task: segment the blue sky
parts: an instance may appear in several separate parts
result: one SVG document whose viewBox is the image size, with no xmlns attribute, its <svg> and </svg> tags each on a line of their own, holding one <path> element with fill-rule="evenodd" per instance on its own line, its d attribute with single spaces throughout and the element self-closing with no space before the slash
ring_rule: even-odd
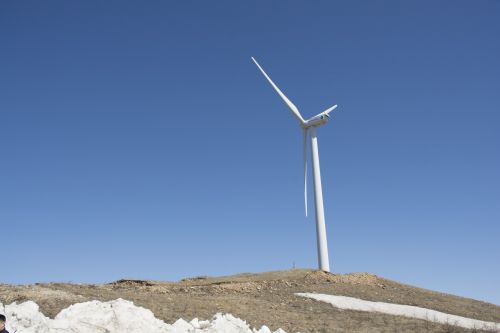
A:
<svg viewBox="0 0 500 333">
<path fill-rule="evenodd" d="M 132 1 L 4 1 L 0 5 L 0 223 L 3 251 L 1 283 L 26 283 L 50 281 L 107 282 L 123 277 L 168 280 L 197 275 L 218 275 L 317 266 L 314 217 L 304 218 L 301 133 L 295 120 L 249 58 L 253 55 L 307 118 L 337 103 L 331 122 L 318 131 L 331 268 L 335 272 L 365 271 L 410 284 L 500 304 L 500 155 L 500 1 L 317 1 L 198 2 Z"/>
</svg>

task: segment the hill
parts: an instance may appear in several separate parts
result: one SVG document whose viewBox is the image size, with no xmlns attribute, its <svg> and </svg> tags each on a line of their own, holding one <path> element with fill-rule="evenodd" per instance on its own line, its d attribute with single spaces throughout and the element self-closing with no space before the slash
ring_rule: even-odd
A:
<svg viewBox="0 0 500 333">
<path fill-rule="evenodd" d="M 296 269 L 255 274 L 246 273 L 232 276 L 216 277 L 199 276 L 175 282 L 123 279 L 107 284 L 42 283 L 33 285 L 0 285 L 0 302 L 6 304 L 31 300 L 37 303 L 44 314 L 52 318 L 60 311 L 72 304 L 93 300 L 107 301 L 121 298 L 132 301 L 137 305 L 150 309 L 156 317 L 170 324 L 181 318 L 189 320 L 196 318 L 207 320 L 217 313 L 228 313 L 245 320 L 253 327 L 268 326 L 272 331 L 281 328 L 288 332 L 476 332 L 481 330 L 470 330 L 446 324 L 439 324 L 424 320 L 386 314 L 338 309 L 329 304 L 295 295 L 295 293 L 317 293 L 355 297 L 365 300 L 417 306 L 484 321 L 500 322 L 500 307 L 496 305 L 419 288 L 388 280 L 368 273 L 334 274 L 314 270 Z"/>
</svg>

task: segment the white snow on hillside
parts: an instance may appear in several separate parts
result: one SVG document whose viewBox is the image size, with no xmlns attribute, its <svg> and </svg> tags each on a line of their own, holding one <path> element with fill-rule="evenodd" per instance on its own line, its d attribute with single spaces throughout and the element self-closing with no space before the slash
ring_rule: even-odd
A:
<svg viewBox="0 0 500 333">
<path fill-rule="evenodd" d="M 7 329 L 12 333 L 62 333 L 67 332 L 80 333 L 168 333 L 272 333 L 265 325 L 260 330 L 252 329 L 244 321 L 229 314 L 218 314 L 210 321 L 201 321 L 194 319 L 190 322 L 180 319 L 170 325 L 156 318 L 150 310 L 136 306 L 132 302 L 121 299 L 107 302 L 94 301 L 75 304 L 63 310 L 53 319 L 44 316 L 36 303 L 29 301 L 20 304 L 14 303 L 7 305 L 0 304 L 0 312 L 7 316 Z M 279 328 L 275 333 L 287 333 Z"/>
<path fill-rule="evenodd" d="M 156 318 L 150 310 L 136 306 L 132 302 L 121 299 L 107 302 L 93 301 L 75 304 L 63 310 L 53 319 L 44 316 L 36 303 L 29 301 L 20 304 L 14 303 L 7 305 L 0 304 L 0 312 L 7 316 L 7 329 L 12 333 L 124 333 L 239 333 L 272 333 L 268 327 L 263 326 L 258 330 L 250 328 L 246 322 L 229 314 L 216 314 L 211 320 L 203 321 L 194 319 L 189 322 L 179 318 L 172 326 Z M 338 308 L 352 310 L 384 313 L 394 315 L 398 315 L 469 328 L 474 328 L 500 331 L 500 323 L 482 321 L 449 314 L 420 307 L 379 302 L 373 302 L 349 297 L 310 293 L 297 293 L 296 295 L 329 303 Z M 273 333 L 286 333 L 281 328 Z"/>
<path fill-rule="evenodd" d="M 384 313 L 386 314 L 397 315 L 427 320 L 434 322 L 453 325 L 471 329 L 483 329 L 500 331 L 500 323 L 488 322 L 449 314 L 415 306 L 404 305 L 381 302 L 373 302 L 350 297 L 311 293 L 296 293 L 296 295 L 313 299 L 331 304 L 335 307 L 342 309 Z"/>
</svg>

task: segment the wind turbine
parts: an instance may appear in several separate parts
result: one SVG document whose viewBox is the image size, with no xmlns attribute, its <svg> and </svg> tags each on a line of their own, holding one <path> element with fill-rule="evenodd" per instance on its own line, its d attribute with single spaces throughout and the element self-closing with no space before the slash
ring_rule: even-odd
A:
<svg viewBox="0 0 500 333">
<path fill-rule="evenodd" d="M 310 132 L 311 140 L 312 158 L 315 201 L 317 244 L 318 260 L 319 270 L 330 272 L 329 264 L 328 251 L 325 222 L 322 189 L 318 149 L 318 143 L 316 129 L 329 121 L 330 113 L 338 107 L 335 105 L 305 121 L 297 108 L 276 85 L 266 73 L 256 60 L 252 56 L 252 59 L 262 73 L 286 104 L 298 121 L 303 131 L 304 155 L 304 193 L 305 213 L 307 217 L 307 144 L 308 132 Z"/>
</svg>

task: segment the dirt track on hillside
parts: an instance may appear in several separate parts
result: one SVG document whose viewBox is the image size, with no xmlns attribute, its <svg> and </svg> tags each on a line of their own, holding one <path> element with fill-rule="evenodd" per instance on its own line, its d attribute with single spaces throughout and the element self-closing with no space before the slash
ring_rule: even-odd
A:
<svg viewBox="0 0 500 333">
<path fill-rule="evenodd" d="M 53 317 L 61 310 L 72 304 L 92 300 L 106 301 L 121 298 L 132 301 L 137 305 L 150 309 L 156 317 L 170 324 L 181 318 L 190 320 L 196 317 L 200 319 L 211 319 L 215 313 L 230 313 L 246 321 L 253 327 L 267 326 L 273 331 L 280 327 L 289 333 L 298 332 L 470 332 L 474 331 L 447 325 L 435 324 L 427 321 L 374 313 L 340 310 L 328 304 L 296 296 L 296 292 L 314 292 L 355 297 L 368 300 L 419 306 L 448 313 L 486 321 L 500 322 L 500 307 L 492 304 L 435 292 L 406 285 L 384 279 L 368 273 L 357 273 L 342 275 L 332 274 L 314 270 L 291 270 L 256 274 L 245 274 L 223 277 L 196 277 L 174 282 L 131 280 L 120 280 L 112 283 L 99 285 L 53 283 L 17 286 L 0 284 L 0 302 L 6 304 L 31 300 L 35 301 L 45 315 Z"/>
</svg>

